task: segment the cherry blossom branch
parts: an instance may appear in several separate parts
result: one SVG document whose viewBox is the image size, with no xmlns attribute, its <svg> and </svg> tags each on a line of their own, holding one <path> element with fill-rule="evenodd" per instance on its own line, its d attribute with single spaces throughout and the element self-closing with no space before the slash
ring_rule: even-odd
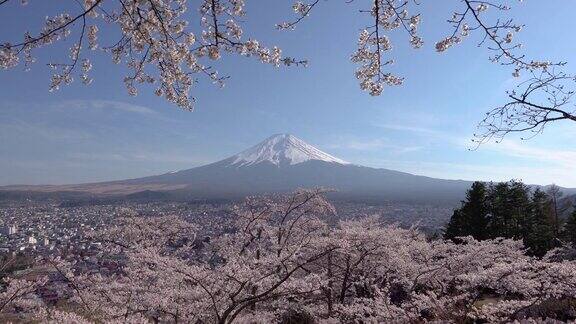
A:
<svg viewBox="0 0 576 324">
<path fill-rule="evenodd" d="M 312 3 L 308 4 L 298 1 L 293 4 L 292 8 L 299 17 L 294 20 L 290 22 L 284 22 L 276 25 L 277 29 L 285 30 L 286 29 L 294 29 L 296 25 L 309 16 L 314 7 L 318 4 L 320 0 L 314 0 Z"/>
<path fill-rule="evenodd" d="M 23 47 L 37 42 L 49 37 L 54 34 L 65 29 L 69 26 L 73 24 L 81 18 L 85 20 L 86 15 L 87 15 L 97 7 L 103 0 L 96 0 L 90 7 L 80 14 L 71 19 L 67 19 L 66 22 L 60 25 L 59 26 L 41 34 L 40 36 L 34 37 L 23 42 L 15 44 L 9 44 L 11 43 L 4 44 L 0 44 L 0 49 L 10 49 L 14 48 Z"/>
<path fill-rule="evenodd" d="M 505 136 L 511 133 L 518 133 L 529 132 L 529 136 L 522 139 L 528 139 L 544 131 L 545 127 L 550 123 L 562 120 L 576 122 L 576 109 L 571 100 L 575 92 L 569 88 L 573 88 L 576 79 L 563 73 L 545 70 L 539 73 L 531 73 L 532 77 L 519 86 L 525 86 L 521 92 L 516 90 L 508 92 L 508 97 L 510 101 L 489 111 L 486 116 L 479 125 L 483 132 L 475 135 L 475 143 L 479 145 L 493 139 L 497 142 L 501 141 Z"/>
</svg>

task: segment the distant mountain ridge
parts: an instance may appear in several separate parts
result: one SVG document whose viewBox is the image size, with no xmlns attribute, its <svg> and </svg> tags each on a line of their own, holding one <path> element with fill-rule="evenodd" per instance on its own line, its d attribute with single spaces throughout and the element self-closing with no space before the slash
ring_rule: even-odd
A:
<svg viewBox="0 0 576 324">
<path fill-rule="evenodd" d="M 164 197 L 171 196 L 183 199 L 215 199 L 240 198 L 249 195 L 276 192 L 287 192 L 297 188 L 322 186 L 337 190 L 332 196 L 341 198 L 378 201 L 402 201 L 419 203 L 456 204 L 464 198 L 466 190 L 470 187 L 472 181 L 438 179 L 385 169 L 373 168 L 355 165 L 324 152 L 290 134 L 277 134 L 246 150 L 220 161 L 195 168 L 135 179 L 97 183 L 59 186 L 17 186 L 3 187 L 2 190 L 11 190 L 52 192 L 82 192 L 97 195 L 143 197 Z"/>
</svg>

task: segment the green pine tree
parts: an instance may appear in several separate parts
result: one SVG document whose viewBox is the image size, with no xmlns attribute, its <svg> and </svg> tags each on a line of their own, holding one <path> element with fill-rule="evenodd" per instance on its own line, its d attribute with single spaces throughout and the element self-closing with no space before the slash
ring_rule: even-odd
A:
<svg viewBox="0 0 576 324">
<path fill-rule="evenodd" d="M 444 238 L 449 239 L 454 241 L 457 237 L 461 236 L 465 236 L 463 228 L 465 222 L 463 218 L 462 213 L 460 209 L 455 209 L 453 214 L 444 232 Z"/>
<path fill-rule="evenodd" d="M 524 183 L 514 180 L 509 182 L 509 202 L 511 205 L 510 216 L 508 223 L 508 233 L 510 238 L 519 239 L 523 238 L 523 225 L 530 212 L 531 201 L 530 200 L 530 189 Z"/>
<path fill-rule="evenodd" d="M 470 235 L 479 240 L 485 239 L 489 237 L 489 233 L 487 232 L 488 218 L 488 209 L 486 205 L 486 185 L 482 182 L 474 182 L 471 187 L 467 192 L 466 196 L 466 200 L 462 202 L 462 207 L 454 211 L 454 213 L 445 231 L 445 238 L 455 240 L 453 239 L 459 236 L 466 236 Z"/>
<path fill-rule="evenodd" d="M 486 185 L 482 182 L 474 182 L 471 187 L 471 188 L 467 193 L 467 200 L 462 209 L 464 215 L 467 222 L 466 230 L 467 234 L 473 236 L 476 240 L 481 240 L 489 238 L 489 235 L 487 227 L 488 223 L 488 209 L 486 203 Z"/>
<path fill-rule="evenodd" d="M 564 230 L 566 238 L 576 247 L 576 205 L 574 209 L 574 210 L 567 220 Z"/>
<path fill-rule="evenodd" d="M 491 186 L 489 191 L 488 202 L 490 217 L 490 221 L 489 228 L 490 238 L 503 237 L 509 238 L 511 233 L 509 227 L 513 206 L 510 200 L 510 186 L 508 182 L 502 182 Z"/>
<path fill-rule="evenodd" d="M 555 234 L 554 231 L 554 225 L 551 221 L 550 210 L 550 200 L 547 194 L 538 189 L 537 189 L 532 196 L 529 212 L 526 217 L 523 228 L 523 241 L 530 254 L 538 256 L 542 256 L 548 251 L 554 247 Z"/>
</svg>

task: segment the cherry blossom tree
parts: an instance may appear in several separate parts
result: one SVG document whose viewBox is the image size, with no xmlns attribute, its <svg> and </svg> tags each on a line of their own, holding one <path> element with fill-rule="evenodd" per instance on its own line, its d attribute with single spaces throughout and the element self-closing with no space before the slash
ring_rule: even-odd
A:
<svg viewBox="0 0 576 324">
<path fill-rule="evenodd" d="M 335 211 L 323 196 L 323 190 L 299 190 L 288 196 L 250 198 L 235 208 L 232 226 L 221 229 L 222 235 L 208 239 L 197 235 L 199 227 L 176 217 L 141 217 L 128 210 L 115 226 L 95 234 L 93 239 L 103 243 L 99 260 L 117 262 L 114 272 L 80 272 L 75 264 L 56 258 L 42 261 L 52 266 L 52 273 L 33 280 L 10 279 L 4 292 L 0 294 L 0 311 L 27 314 L 29 318 L 43 322 L 108 323 L 186 322 L 265 323 L 312 320 L 324 323 L 359 322 L 412 322 L 433 321 L 458 323 L 468 321 L 502 322 L 523 321 L 534 323 L 543 322 L 546 318 L 573 319 L 569 309 L 576 298 L 576 261 L 564 260 L 555 251 L 541 259 L 528 256 L 521 242 L 508 239 L 477 241 L 470 237 L 461 237 L 459 245 L 449 241 L 427 239 L 417 228 L 402 229 L 396 226 L 384 225 L 375 217 L 341 222 L 332 227 L 326 223 Z M 67 308 L 50 306 L 38 296 L 39 288 L 51 286 L 68 293 Z M 551 305 L 565 305 L 566 309 L 550 310 Z"/>
<path fill-rule="evenodd" d="M 284 56 L 279 46 L 264 46 L 256 37 L 244 34 L 243 23 L 246 18 L 245 0 L 203 0 L 193 4 L 185 0 L 77 0 L 78 9 L 47 18 L 41 31 L 25 32 L 20 40 L 4 40 L 0 47 L 0 67 L 5 69 L 17 67 L 22 62 L 27 69 L 36 61 L 36 54 L 40 49 L 57 44 L 74 43 L 69 49 L 67 62 L 60 58 L 48 64 L 54 71 L 50 85 L 52 91 L 72 82 L 76 76 L 85 84 L 91 84 L 92 58 L 97 50 L 109 54 L 115 64 L 124 63 L 131 72 L 123 79 L 129 95 L 136 95 L 140 84 L 152 84 L 156 94 L 185 109 L 192 109 L 195 99 L 193 83 L 205 80 L 222 86 L 227 77 L 220 75 L 210 64 L 231 55 L 250 56 L 264 63 L 276 66 L 305 65 L 306 61 Z M 481 133 L 476 134 L 476 141 L 480 144 L 491 139 L 500 140 L 509 133 L 529 131 L 538 134 L 549 123 L 564 120 L 576 121 L 576 116 L 570 102 L 573 93 L 575 76 L 563 70 L 565 63 L 528 58 L 521 52 L 521 44 L 515 41 L 515 35 L 524 27 L 510 17 L 510 1 L 454 0 L 455 8 L 448 20 L 450 32 L 434 44 L 436 51 L 442 53 L 476 34 L 480 40 L 478 45 L 493 53 L 490 60 L 510 69 L 515 77 L 530 76 L 507 94 L 510 101 L 489 111 L 480 124 Z M 407 0 L 371 0 L 362 2 L 367 6 L 360 13 L 368 23 L 359 33 L 357 50 L 351 55 L 351 61 L 359 66 L 355 74 L 362 89 L 373 95 L 380 95 L 385 87 L 402 84 L 404 78 L 386 70 L 395 61 L 389 53 L 394 45 L 390 35 L 393 30 L 402 30 L 412 47 L 421 49 L 425 44 L 418 32 L 418 26 L 426 13 L 420 13 L 418 2 Z M 295 1 L 293 5 L 295 19 L 276 24 L 278 29 L 287 30 L 294 29 L 326 3 L 319 0 Z M 117 39 L 109 40 L 111 33 L 102 36 L 102 31 L 111 27 L 120 32 Z M 0 8 L 15 0 L 1 0 Z"/>
<path fill-rule="evenodd" d="M 287 299 L 309 294 L 317 289 L 320 283 L 319 276 L 306 270 L 308 266 L 321 259 L 335 247 L 318 243 L 327 235 L 328 226 L 317 217 L 333 212 L 333 208 L 321 195 L 323 190 L 300 191 L 289 197 L 266 198 L 262 199 L 250 198 L 235 210 L 236 220 L 232 230 L 213 240 L 198 242 L 195 238 L 195 226 L 173 217 L 142 218 L 131 216 L 122 218 L 118 225 L 100 233 L 95 233 L 94 239 L 105 243 L 100 260 L 117 260 L 119 270 L 108 276 L 100 274 L 75 274 L 73 264 L 51 261 L 62 270 L 58 271 L 73 288 L 74 296 L 70 301 L 81 311 L 76 314 L 88 319 L 107 321 L 129 320 L 137 322 L 143 318 L 166 322 L 193 322 L 198 321 L 228 323 L 248 313 L 261 312 L 261 308 L 268 310 L 271 305 Z M 38 317 L 53 320 L 49 311 L 36 311 Z"/>
</svg>

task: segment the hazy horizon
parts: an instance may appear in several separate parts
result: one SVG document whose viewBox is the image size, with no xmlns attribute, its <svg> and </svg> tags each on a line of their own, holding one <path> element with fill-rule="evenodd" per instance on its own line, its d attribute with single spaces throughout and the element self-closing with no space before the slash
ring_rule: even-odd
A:
<svg viewBox="0 0 576 324">
<path fill-rule="evenodd" d="M 216 163 L 229 158 L 240 155 L 242 153 L 260 145 L 268 139 L 280 135 L 289 135 L 294 136 L 300 140 L 296 135 L 288 133 L 276 133 L 263 139 L 259 143 L 255 143 L 249 147 L 247 147 L 243 150 L 231 153 L 223 157 L 213 161 L 208 161 L 205 163 L 189 168 L 190 169 Z M 83 183 L 36 183 L 31 184 L 27 183 L 13 183 L 6 186 L 31 185 L 56 185 L 79 184 Z M 180 169 L 178 170 L 168 170 L 164 172 L 153 174 L 146 174 L 142 177 L 171 173 L 188 169 Z M 94 181 L 97 182 L 102 182 L 119 180 L 134 179 L 141 178 L 140 177 L 111 179 L 105 179 L 101 181 Z M 439 178 L 440 179 L 453 180 L 474 181 L 478 181 L 479 179 L 448 178 Z M 521 179 L 505 179 L 501 180 L 483 179 L 480 181 L 488 181 L 486 182 L 494 181 L 523 180 Z M 556 183 L 527 183 L 530 185 L 542 185 L 544 186 Z M 430 177 L 428 174 L 419 174 L 416 172 L 407 172 L 414 175 Z M 360 166 L 367 166 L 351 161 L 344 161 L 347 163 Z M 320 150 L 324 153 L 330 154 L 330 153 L 318 147 L 314 147 Z M 386 168 L 374 166 L 369 166 L 378 169 L 386 169 Z M 400 170 L 389 169 L 389 170 L 402 171 Z M 336 155 L 332 157 L 338 158 Z M 571 189 L 571 187 L 565 187 Z M 88 183 L 90 182 L 83 182 Z"/>
</svg>

